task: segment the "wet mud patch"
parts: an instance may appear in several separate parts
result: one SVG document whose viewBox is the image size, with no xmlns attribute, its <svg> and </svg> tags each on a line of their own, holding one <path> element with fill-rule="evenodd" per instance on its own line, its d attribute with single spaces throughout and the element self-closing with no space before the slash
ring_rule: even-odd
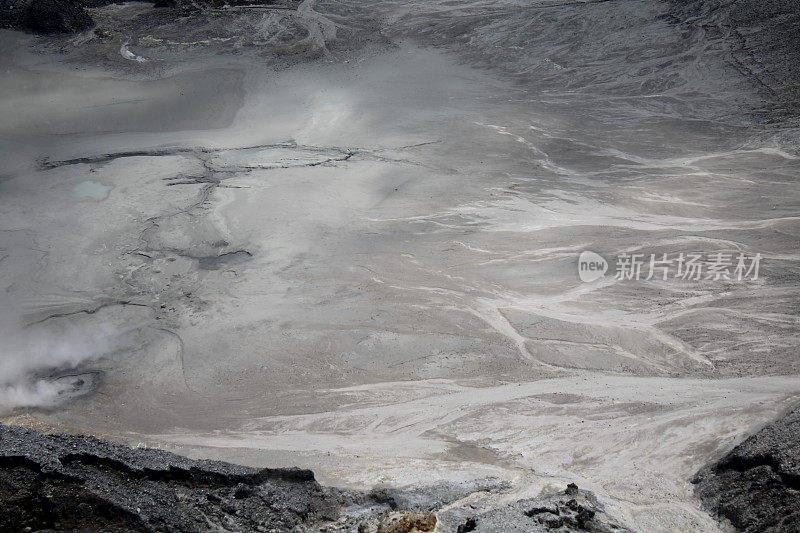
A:
<svg viewBox="0 0 800 533">
<path fill-rule="evenodd" d="M 248 262 L 252 259 L 252 254 L 246 250 L 238 250 L 217 255 L 197 258 L 199 267 L 204 270 L 218 270 L 240 266 Z"/>
<path fill-rule="evenodd" d="M 44 375 L 39 378 L 42 382 L 56 387 L 59 391 L 56 403 L 60 404 L 74 400 L 91 393 L 100 388 L 103 382 L 104 372 L 100 370 L 76 370 L 64 372 L 55 372 L 48 375 Z"/>
</svg>

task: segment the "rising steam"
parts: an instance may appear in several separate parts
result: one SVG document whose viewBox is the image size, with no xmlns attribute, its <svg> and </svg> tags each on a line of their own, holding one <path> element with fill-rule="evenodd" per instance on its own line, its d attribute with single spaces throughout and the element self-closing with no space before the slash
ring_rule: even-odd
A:
<svg viewBox="0 0 800 533">
<path fill-rule="evenodd" d="M 55 405 L 76 389 L 75 380 L 59 379 L 60 375 L 89 361 L 96 360 L 118 350 L 128 343 L 125 332 L 121 335 L 117 326 L 109 321 L 86 315 L 82 318 L 66 319 L 56 319 L 27 327 L 5 307 L 0 313 L 0 336 L 3 340 L 0 350 L 0 412 L 19 407 L 46 407 Z"/>
</svg>

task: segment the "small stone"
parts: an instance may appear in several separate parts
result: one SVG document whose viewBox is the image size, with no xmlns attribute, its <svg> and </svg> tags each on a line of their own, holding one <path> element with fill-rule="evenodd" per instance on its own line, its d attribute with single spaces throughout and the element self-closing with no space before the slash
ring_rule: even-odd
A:
<svg viewBox="0 0 800 533">
<path fill-rule="evenodd" d="M 246 485 L 240 484 L 236 489 L 234 493 L 234 498 L 239 499 L 243 499 L 249 497 L 253 492 L 252 488 Z"/>
<path fill-rule="evenodd" d="M 554 505 L 550 507 L 545 506 L 539 507 L 535 507 L 529 510 L 524 512 L 525 516 L 532 517 L 541 514 L 548 513 L 556 515 L 561 514 L 557 506 Z"/>
<path fill-rule="evenodd" d="M 579 526 L 584 527 L 593 519 L 595 515 L 594 511 L 581 506 L 579 511 L 576 517 L 576 520 Z"/>
<path fill-rule="evenodd" d="M 580 507 L 576 499 L 572 499 L 566 502 L 566 507 L 573 511 L 577 511 Z"/>
<path fill-rule="evenodd" d="M 468 518 L 463 524 L 459 525 L 457 529 L 457 533 L 467 533 L 473 531 L 477 528 L 477 522 L 475 518 Z"/>
<path fill-rule="evenodd" d="M 556 529 L 561 527 L 565 524 L 563 518 L 559 516 L 554 516 L 547 515 L 543 516 L 540 516 L 538 520 L 542 524 L 546 527 L 552 529 Z"/>
</svg>

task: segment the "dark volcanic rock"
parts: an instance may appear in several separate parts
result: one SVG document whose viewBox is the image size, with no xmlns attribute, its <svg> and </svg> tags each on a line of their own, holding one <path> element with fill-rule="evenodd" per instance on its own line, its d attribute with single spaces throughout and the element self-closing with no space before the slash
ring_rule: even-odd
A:
<svg viewBox="0 0 800 533">
<path fill-rule="evenodd" d="M 83 31 L 93 26 L 94 22 L 81 3 L 75 0 L 0 0 L 0 27 L 30 31 L 38 33 L 66 33 Z"/>
<path fill-rule="evenodd" d="M 94 25 L 93 20 L 81 5 L 73 0 L 31 0 L 27 7 L 23 22 L 25 27 L 34 31 L 44 33 L 75 32 L 86 30 Z"/>
<path fill-rule="evenodd" d="M 696 485 L 695 492 L 713 513 L 731 522 L 737 529 L 748 532 L 779 532 L 800 531 L 800 409 L 796 409 L 785 417 L 769 425 L 736 447 L 718 462 L 704 468 L 693 481 Z"/>
<path fill-rule="evenodd" d="M 46 436 L 27 429 L 0 425 L 0 531 L 72 530 L 111 531 L 195 531 L 222 530 L 251 531 L 312 531 L 315 523 L 332 520 L 338 515 L 340 493 L 326 490 L 316 483 L 312 471 L 296 469 L 255 469 L 218 462 L 192 460 L 159 450 L 129 448 L 104 442 L 90 437 L 66 436 Z"/>
<path fill-rule="evenodd" d="M 0 28 L 22 29 L 22 20 L 28 3 L 24 0 L 0 0 Z"/>
<path fill-rule="evenodd" d="M 256 469 L 221 462 L 193 460 L 160 450 L 130 448 L 91 437 L 67 435 L 45 435 L 28 429 L 0 424 L 0 531 L 93 531 L 116 532 L 144 531 L 191 532 L 211 531 L 328 532 L 402 533 L 432 531 L 437 528 L 439 509 L 472 493 L 504 489 L 506 485 L 491 479 L 452 485 L 441 484 L 408 491 L 384 489 L 367 492 L 349 491 L 319 486 L 310 470 L 299 469 Z M 457 530 L 466 532 L 476 530 L 476 520 L 461 519 Z"/>
<path fill-rule="evenodd" d="M 32 32 L 42 34 L 71 33 L 84 31 L 94 26 L 94 21 L 88 12 L 86 8 L 98 8 L 125 1 L 123 0 L 0 0 L 0 27 Z M 141 0 L 147 3 L 153 3 L 155 7 L 173 7 L 177 6 L 177 0 Z"/>
<path fill-rule="evenodd" d="M 506 486 L 495 479 L 452 485 L 435 485 L 415 491 L 379 490 L 366 493 L 321 487 L 310 470 L 297 469 L 255 469 L 221 462 L 193 460 L 156 449 L 134 449 L 89 437 L 66 435 L 45 435 L 28 429 L 0 424 L 0 531 L 95 531 L 118 532 L 143 531 L 194 532 L 205 531 L 336 532 L 400 533 L 432 531 L 499 533 L 548 531 L 558 527 L 562 531 L 623 532 L 628 530 L 615 524 L 592 495 L 571 484 L 568 491 L 531 500 L 523 500 L 497 508 L 452 507 L 442 512 L 442 508 L 473 493 L 500 490 Z"/>
<path fill-rule="evenodd" d="M 792 0 L 673 0 L 672 15 L 676 21 L 704 28 L 707 40 L 722 39 L 729 53 L 731 63 L 743 74 L 751 79 L 766 99 L 773 102 L 773 114 L 777 113 L 779 118 L 797 116 L 796 110 L 800 99 L 800 2 Z"/>
</svg>

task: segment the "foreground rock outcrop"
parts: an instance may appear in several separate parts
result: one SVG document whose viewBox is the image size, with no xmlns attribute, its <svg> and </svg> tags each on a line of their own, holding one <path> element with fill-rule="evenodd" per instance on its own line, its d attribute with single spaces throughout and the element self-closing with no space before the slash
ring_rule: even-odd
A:
<svg viewBox="0 0 800 533">
<path fill-rule="evenodd" d="M 740 530 L 747 532 L 777 532 L 800 531 L 800 407 L 750 437 L 717 462 L 703 469 L 692 482 L 696 484 L 695 492 L 705 503 L 711 511 Z"/>
<path fill-rule="evenodd" d="M 132 449 L 104 442 L 94 438 L 63 435 L 47 436 L 19 427 L 0 425 L 0 531 L 46 530 L 163 531 L 200 531 L 217 529 L 259 531 L 309 530 L 315 524 L 336 519 L 344 498 L 342 494 L 321 488 L 311 471 L 295 469 L 255 469 L 217 462 L 194 461 L 160 450 Z"/>
<path fill-rule="evenodd" d="M 597 532 L 628 531 L 607 515 L 593 496 L 571 484 L 564 492 L 500 506 L 479 508 L 454 503 L 470 494 L 503 491 L 504 485 L 495 480 L 421 488 L 414 491 L 380 490 L 368 492 L 347 491 L 319 486 L 312 471 L 300 469 L 257 469 L 219 462 L 191 460 L 165 451 L 141 448 L 135 449 L 89 437 L 69 435 L 44 435 L 28 428 L 0 425 L 0 531 L 168 531 L 172 532 L 235 531 L 401 533 L 436 531 L 456 532 L 561 531 L 584 531 Z"/>
</svg>

